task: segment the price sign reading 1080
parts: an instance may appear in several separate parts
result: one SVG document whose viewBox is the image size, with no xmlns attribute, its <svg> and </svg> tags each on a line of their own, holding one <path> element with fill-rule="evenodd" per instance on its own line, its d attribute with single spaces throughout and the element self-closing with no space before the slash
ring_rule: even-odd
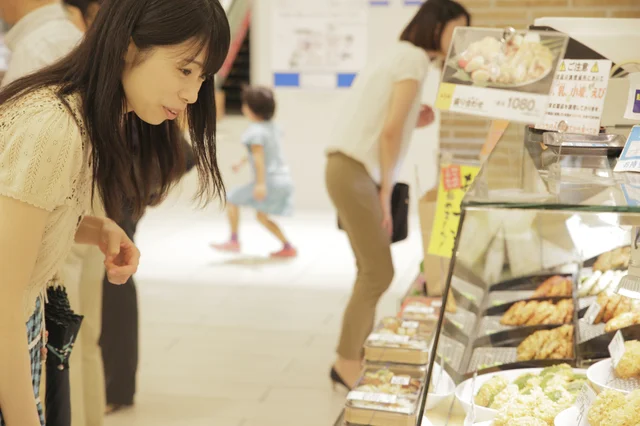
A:
<svg viewBox="0 0 640 426">
<path fill-rule="evenodd" d="M 512 109 L 526 111 L 533 111 L 535 108 L 536 102 L 534 99 L 520 98 L 509 98 L 508 107 Z"/>
</svg>

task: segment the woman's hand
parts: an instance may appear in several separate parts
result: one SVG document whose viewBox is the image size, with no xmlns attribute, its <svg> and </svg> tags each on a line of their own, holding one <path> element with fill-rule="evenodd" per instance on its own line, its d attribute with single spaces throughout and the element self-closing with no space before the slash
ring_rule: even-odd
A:
<svg viewBox="0 0 640 426">
<path fill-rule="evenodd" d="M 254 198 L 258 201 L 262 201 L 266 198 L 267 194 L 267 189 L 266 184 L 262 183 L 257 183 L 254 188 L 253 194 Z"/>
<path fill-rule="evenodd" d="M 391 211 L 391 196 L 392 192 L 391 189 L 382 188 L 379 193 L 379 198 L 382 211 L 383 215 L 383 220 L 381 225 L 390 238 L 392 237 L 393 229 L 393 221 Z"/>
<path fill-rule="evenodd" d="M 140 253 L 135 245 L 121 228 L 113 221 L 109 219 L 104 219 L 104 223 L 100 231 L 98 246 L 105 256 L 104 264 L 109 282 L 118 285 L 125 284 L 128 280 L 137 270 L 139 263 Z"/>
<path fill-rule="evenodd" d="M 416 127 L 421 128 L 425 127 L 433 123 L 435 119 L 435 114 L 433 110 L 430 106 L 422 104 L 418 120 Z"/>
</svg>

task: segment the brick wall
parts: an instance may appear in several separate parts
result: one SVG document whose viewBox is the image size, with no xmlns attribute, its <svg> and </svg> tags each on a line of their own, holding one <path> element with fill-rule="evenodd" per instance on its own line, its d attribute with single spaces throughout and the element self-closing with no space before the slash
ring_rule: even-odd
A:
<svg viewBox="0 0 640 426">
<path fill-rule="evenodd" d="M 484 27 L 497 27 L 501 28 L 512 26 L 517 29 L 523 29 L 532 24 L 534 19 L 542 17 L 613 17 L 640 18 L 640 0 L 458 0 L 469 9 L 472 14 L 473 26 Z M 443 113 L 441 127 L 441 150 L 446 151 L 453 151 L 464 156 L 473 156 L 474 153 L 478 153 L 487 133 L 489 121 L 457 114 Z"/>
</svg>

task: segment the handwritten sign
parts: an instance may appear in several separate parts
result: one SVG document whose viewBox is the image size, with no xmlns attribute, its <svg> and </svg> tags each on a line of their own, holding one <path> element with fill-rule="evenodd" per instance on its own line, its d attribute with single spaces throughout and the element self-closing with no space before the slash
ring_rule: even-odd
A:
<svg viewBox="0 0 640 426">
<path fill-rule="evenodd" d="M 594 324 L 595 320 L 598 316 L 601 310 L 601 306 L 596 302 L 595 302 L 590 305 L 585 314 L 583 318 L 583 319 L 586 323 L 591 325 Z"/>
<path fill-rule="evenodd" d="M 574 406 L 577 407 L 578 411 L 577 426 L 588 426 L 588 411 L 591 406 L 596 399 L 596 395 L 592 388 L 587 384 L 585 384 L 582 389 L 580 393 L 577 397 Z"/>
<path fill-rule="evenodd" d="M 441 168 L 441 174 L 432 232 L 428 250 L 428 254 L 451 258 L 458 229 L 461 211 L 460 207 L 463 197 L 477 175 L 480 167 L 463 165 L 448 165 Z"/>
<path fill-rule="evenodd" d="M 600 130 L 600 125 L 612 62 L 605 60 L 562 60 L 552 86 L 547 110 L 541 122 L 535 127 L 539 129 L 556 131 L 560 130 L 573 133 L 598 135 Z"/>
<path fill-rule="evenodd" d="M 620 360 L 623 356 L 625 351 L 625 343 L 624 339 L 620 330 L 615 334 L 615 335 L 608 347 L 610 355 L 612 360 L 612 364 L 614 368 L 617 366 Z"/>
</svg>

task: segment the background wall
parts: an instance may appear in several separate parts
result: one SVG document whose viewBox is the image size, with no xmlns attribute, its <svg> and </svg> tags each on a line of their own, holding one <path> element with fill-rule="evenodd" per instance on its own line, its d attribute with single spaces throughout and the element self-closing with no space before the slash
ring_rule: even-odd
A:
<svg viewBox="0 0 640 426">
<path fill-rule="evenodd" d="M 324 90 L 278 89 L 276 93 L 279 106 L 277 120 L 285 132 L 284 148 L 297 185 L 296 204 L 298 210 L 327 210 L 332 208 L 324 187 L 325 150 L 330 141 L 332 122 L 348 93 L 348 89 Z M 538 17 L 640 17 L 640 0 L 460 0 L 472 13 L 474 26 L 527 28 Z M 435 184 L 438 143 L 441 150 L 453 150 L 473 156 L 478 154 L 490 123 L 486 120 L 444 113 L 431 128 L 415 131 L 411 150 L 404 165 L 402 179 L 410 183 L 412 188 L 412 200 L 414 204 L 422 193 Z M 273 0 L 254 0 L 254 7 L 251 36 L 251 77 L 253 83 L 272 86 L 271 49 L 278 46 L 271 46 L 271 19 Z M 390 6 L 369 7 L 369 58 L 396 41 L 403 27 L 415 13 L 417 6 L 405 6 L 401 0 L 392 0 Z M 242 148 L 236 143 L 243 125 L 233 118 L 222 126 L 229 129 L 221 149 L 226 182 L 230 187 L 248 177 L 244 174 L 234 175 L 225 171 L 233 158 L 242 154 Z M 439 78 L 439 70 L 433 69 L 423 95 L 423 101 L 430 104 L 434 101 Z"/>
<path fill-rule="evenodd" d="M 291 166 L 297 189 L 296 200 L 296 208 L 304 210 L 324 210 L 332 208 L 324 187 L 325 148 L 329 145 L 333 119 L 340 109 L 349 89 L 322 90 L 297 89 L 278 89 L 276 93 L 278 102 L 277 120 L 285 132 L 285 153 Z M 273 86 L 273 80 L 270 60 L 272 47 L 270 37 L 272 6 L 273 0 L 255 0 L 251 34 L 251 47 L 252 83 Z M 395 0 L 391 6 L 371 6 L 369 22 L 369 58 L 373 57 L 374 52 L 384 49 L 396 41 L 401 31 L 418 8 L 414 6 L 404 6 L 401 1 Z M 415 178 L 416 165 L 420 167 L 420 186 L 424 188 L 432 186 L 435 179 L 435 163 L 439 126 L 435 123 L 430 128 L 416 131 L 414 135 L 414 142 L 405 165 L 402 179 L 410 183 L 414 192 L 413 200 L 415 203 L 417 186 Z M 434 103 L 439 77 L 437 71 L 432 73 L 425 89 L 425 103 Z"/>
</svg>

